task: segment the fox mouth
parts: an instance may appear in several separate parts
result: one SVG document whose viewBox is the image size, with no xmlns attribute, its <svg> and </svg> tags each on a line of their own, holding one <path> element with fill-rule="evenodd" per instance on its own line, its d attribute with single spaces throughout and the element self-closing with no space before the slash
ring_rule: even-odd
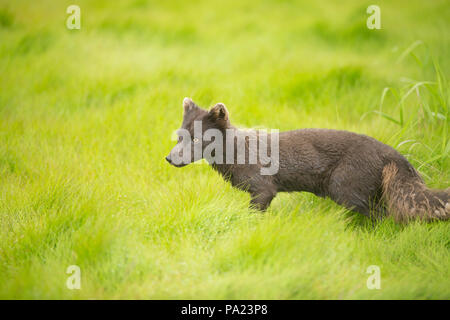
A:
<svg viewBox="0 0 450 320">
<path fill-rule="evenodd" d="M 186 166 L 188 164 L 183 163 L 177 164 L 173 163 L 170 157 L 171 156 L 168 156 L 165 158 L 167 162 L 175 167 L 179 167 L 178 168 Z"/>
<path fill-rule="evenodd" d="M 173 166 L 179 168 L 186 166 L 187 164 L 182 163 L 180 164 L 169 163 Z"/>
</svg>

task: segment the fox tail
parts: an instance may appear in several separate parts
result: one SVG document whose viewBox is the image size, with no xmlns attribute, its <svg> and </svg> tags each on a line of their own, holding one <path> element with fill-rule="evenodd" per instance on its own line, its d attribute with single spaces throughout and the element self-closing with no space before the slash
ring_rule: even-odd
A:
<svg viewBox="0 0 450 320">
<path fill-rule="evenodd" d="M 450 218 L 450 188 L 443 190 L 432 190 L 427 187 L 418 173 L 409 163 L 399 165 L 395 162 L 391 162 L 384 166 L 382 174 L 382 184 L 383 198 L 389 215 L 393 216 L 396 221 L 401 222 L 406 222 L 411 220 L 418 219 L 429 221 L 434 220 L 446 220 Z"/>
</svg>

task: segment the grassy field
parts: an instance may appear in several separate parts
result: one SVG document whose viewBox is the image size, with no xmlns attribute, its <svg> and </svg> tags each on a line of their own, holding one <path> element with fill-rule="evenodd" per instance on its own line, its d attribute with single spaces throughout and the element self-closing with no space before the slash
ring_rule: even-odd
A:
<svg viewBox="0 0 450 320">
<path fill-rule="evenodd" d="M 183 98 L 187 95 L 206 108 L 220 101 L 227 105 L 233 123 L 237 126 L 275 128 L 283 130 L 311 127 L 345 129 L 369 135 L 400 150 L 419 171 L 431 188 L 447 188 L 450 184 L 449 138 L 450 6 L 448 1 L 277 1 L 22 1 L 0 1 L 0 298 L 101 299 L 119 298 L 292 299 L 450 299 L 450 226 L 449 222 L 398 224 L 389 219 L 374 225 L 366 219 L 331 202 L 305 193 L 279 194 L 265 215 L 248 209 L 249 195 L 233 188 L 206 164 L 176 169 L 163 160 L 175 143 L 173 133 L 181 123 Z M 67 6 L 75 3 L 81 7 L 81 30 L 66 29 Z M 366 7 L 377 3 L 381 9 L 381 30 L 368 30 Z M 66 269 L 73 264 L 81 268 L 81 290 L 68 290 Z M 369 290 L 366 285 L 369 265 L 379 265 L 381 272 L 381 290 Z"/>
</svg>

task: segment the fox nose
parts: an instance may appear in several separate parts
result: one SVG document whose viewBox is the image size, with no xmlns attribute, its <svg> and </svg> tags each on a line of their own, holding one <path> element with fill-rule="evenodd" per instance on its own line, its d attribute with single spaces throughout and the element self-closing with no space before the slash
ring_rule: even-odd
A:
<svg viewBox="0 0 450 320">
<path fill-rule="evenodd" d="M 170 155 L 169 155 L 164 158 L 168 161 L 167 162 L 171 163 L 172 162 L 170 156 Z"/>
</svg>

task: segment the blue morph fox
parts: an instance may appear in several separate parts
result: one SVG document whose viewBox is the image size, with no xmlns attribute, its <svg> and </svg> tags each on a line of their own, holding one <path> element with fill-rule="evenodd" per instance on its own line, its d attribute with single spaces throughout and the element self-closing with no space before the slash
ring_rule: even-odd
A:
<svg viewBox="0 0 450 320">
<path fill-rule="evenodd" d="M 345 131 L 325 129 L 302 129 L 278 133 L 252 132 L 236 128 L 231 124 L 228 111 L 224 104 L 218 103 L 208 111 L 199 107 L 190 98 L 185 98 L 183 102 L 184 115 L 177 145 L 171 151 L 166 160 L 178 168 L 203 158 L 228 181 L 235 187 L 249 192 L 251 196 L 250 206 L 264 212 L 278 192 L 310 192 L 321 197 L 327 197 L 351 210 L 377 219 L 389 215 L 399 222 L 406 222 L 413 219 L 430 220 L 447 220 L 450 216 L 450 188 L 443 190 L 430 190 L 413 166 L 396 150 L 368 136 Z M 243 157 L 249 161 L 242 161 Z"/>
</svg>

